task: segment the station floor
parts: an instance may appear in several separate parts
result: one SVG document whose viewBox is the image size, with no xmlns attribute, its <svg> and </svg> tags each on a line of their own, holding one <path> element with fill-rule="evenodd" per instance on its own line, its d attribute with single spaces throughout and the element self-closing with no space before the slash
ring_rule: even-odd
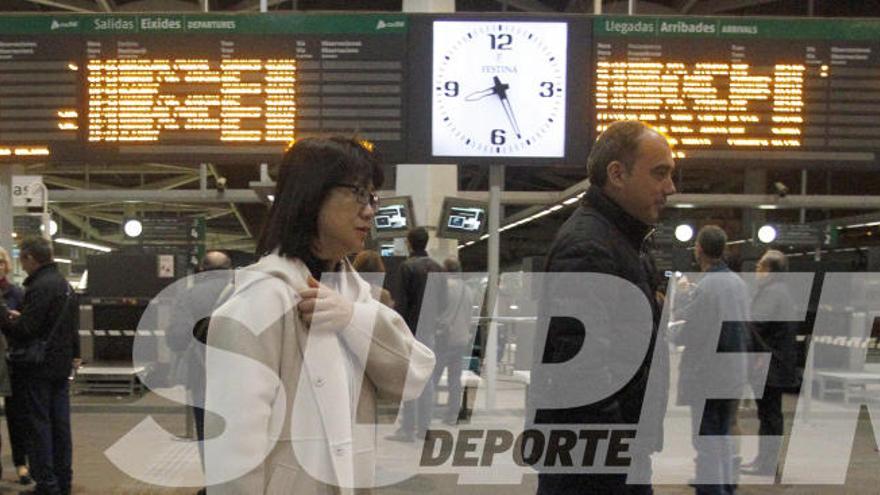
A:
<svg viewBox="0 0 880 495">
<path fill-rule="evenodd" d="M 196 488 L 169 488 L 141 482 L 127 475 L 109 460 L 109 456 L 150 476 L 166 479 L 189 479 L 199 470 L 196 449 L 191 443 L 174 440 L 175 436 L 185 436 L 186 422 L 183 408 L 150 391 L 137 396 L 77 394 L 72 395 L 74 443 L 74 494 L 176 495 L 196 493 Z M 859 421 L 845 485 L 829 486 L 790 485 L 743 485 L 737 493 L 746 494 L 805 494 L 809 495 L 880 494 L 880 461 L 867 412 L 863 409 Z M 525 495 L 534 493 L 537 481 L 535 475 L 526 475 L 516 484 L 459 484 L 458 475 L 441 474 L 431 475 L 425 474 L 373 491 L 380 495 L 417 494 L 434 494 Z M 497 410 L 509 415 L 515 423 L 522 414 L 523 384 L 499 381 L 496 399 Z M 26 488 L 13 482 L 14 470 L 9 452 L 6 425 L 1 424 L 3 443 L 0 459 L 4 468 L 0 494 L 14 494 Z M 741 411 L 739 423 L 744 433 L 754 433 L 758 430 L 754 409 Z M 693 493 L 693 489 L 684 484 L 654 486 L 657 495 L 676 495 Z M 796 397 L 785 396 L 786 428 L 791 425 Z M 164 435 L 148 432 L 142 422 L 149 417 L 168 431 Z M 420 448 L 414 444 L 394 444 L 393 449 L 411 450 L 417 457 Z M 139 447 L 122 449 L 113 447 L 123 437 Z M 471 421 L 471 427 L 479 427 L 481 420 L 479 395 L 477 409 Z M 755 446 L 743 446 L 743 458 L 750 459 Z M 772 483 L 771 478 L 747 480 Z"/>
</svg>

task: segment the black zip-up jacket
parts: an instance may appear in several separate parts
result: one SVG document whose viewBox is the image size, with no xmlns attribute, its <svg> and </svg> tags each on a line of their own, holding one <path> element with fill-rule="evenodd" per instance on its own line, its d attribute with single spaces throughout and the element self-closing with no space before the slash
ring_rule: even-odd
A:
<svg viewBox="0 0 880 495">
<path fill-rule="evenodd" d="M 401 264 L 399 270 L 400 275 L 399 292 L 395 294 L 396 308 L 406 322 L 412 332 L 416 333 L 418 340 L 432 346 L 434 342 L 434 331 L 417 332 L 417 326 L 423 303 L 428 280 L 428 274 L 432 272 L 444 272 L 443 267 L 428 256 L 427 251 L 414 251 L 410 257 Z M 431 304 L 431 314 L 426 314 L 424 321 L 428 324 L 435 325 L 446 305 L 446 290 L 440 294 L 441 300 Z"/>
<path fill-rule="evenodd" d="M 37 339 L 45 339 L 59 318 L 60 323 L 47 345 L 44 363 L 38 366 L 18 364 L 13 364 L 15 373 L 41 378 L 52 379 L 67 378 L 71 371 L 72 359 L 80 357 L 79 324 L 79 305 L 77 296 L 54 262 L 43 265 L 24 280 L 25 293 L 20 317 L 12 322 L 7 321 L 6 314 L 0 315 L 0 321 L 5 322 L 2 328 L 11 348 L 22 347 Z M 65 308 L 65 298 L 70 299 Z"/>
<path fill-rule="evenodd" d="M 573 300 L 562 286 L 545 284 L 539 312 L 539 325 L 545 325 L 555 308 L 590 307 L 591 314 L 597 315 L 596 321 L 585 322 L 587 328 L 574 318 L 551 318 L 543 356 L 535 356 L 536 361 L 561 363 L 570 360 L 583 348 L 584 353 L 573 363 L 584 383 L 606 380 L 613 376 L 628 376 L 620 367 L 620 355 L 633 352 L 627 345 L 620 345 L 624 333 L 629 331 L 629 340 L 638 332 L 650 333 L 650 347 L 634 377 L 612 396 L 601 401 L 567 409 L 537 409 L 535 417 L 536 424 L 637 424 L 639 420 L 644 399 L 650 401 L 649 406 L 655 408 L 651 417 L 655 419 L 648 427 L 639 430 L 638 447 L 645 452 L 658 451 L 662 446 L 662 417 L 665 413 L 668 396 L 669 366 L 668 346 L 662 333 L 660 339 L 660 357 L 654 379 L 659 380 L 652 396 L 645 398 L 662 307 L 658 305 L 656 298 L 657 280 L 653 260 L 647 250 L 652 227 L 641 222 L 628 214 L 596 187 L 590 187 L 576 210 L 560 229 L 550 249 L 545 268 L 546 272 L 602 273 L 619 277 L 634 285 L 643 293 L 652 313 L 652 325 L 644 328 L 634 328 L 632 313 L 633 302 L 624 300 Z M 553 389 L 542 385 L 543 375 L 533 373 L 530 394 Z"/>
</svg>

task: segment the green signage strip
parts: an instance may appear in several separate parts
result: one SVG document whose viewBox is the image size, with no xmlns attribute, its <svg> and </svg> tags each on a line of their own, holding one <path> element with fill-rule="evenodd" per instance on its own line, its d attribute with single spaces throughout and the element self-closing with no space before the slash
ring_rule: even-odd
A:
<svg viewBox="0 0 880 495">
<path fill-rule="evenodd" d="M 642 37 L 649 36 L 672 37 L 720 37 L 837 40 L 880 40 L 880 20 L 782 19 L 716 18 L 681 17 L 605 16 L 594 18 L 594 33 L 599 36 L 633 36 Z"/>
<path fill-rule="evenodd" d="M 333 15 L 329 14 L 274 14 L 237 14 L 219 15 L 215 14 L 169 15 L 44 15 L 16 15 L 0 16 L 0 34 L 118 34 L 135 33 L 144 34 L 191 33 L 284 34 L 401 34 L 407 31 L 407 17 L 402 14 Z"/>
</svg>

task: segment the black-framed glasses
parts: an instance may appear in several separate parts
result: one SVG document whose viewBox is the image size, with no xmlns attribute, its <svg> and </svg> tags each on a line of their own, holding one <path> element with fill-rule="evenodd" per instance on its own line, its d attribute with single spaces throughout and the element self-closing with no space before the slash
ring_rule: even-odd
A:
<svg viewBox="0 0 880 495">
<path fill-rule="evenodd" d="M 336 183 L 333 187 L 342 187 L 350 189 L 354 194 L 356 201 L 363 206 L 369 206 L 374 210 L 378 207 L 379 201 L 378 195 L 359 185 L 344 183 Z"/>
</svg>

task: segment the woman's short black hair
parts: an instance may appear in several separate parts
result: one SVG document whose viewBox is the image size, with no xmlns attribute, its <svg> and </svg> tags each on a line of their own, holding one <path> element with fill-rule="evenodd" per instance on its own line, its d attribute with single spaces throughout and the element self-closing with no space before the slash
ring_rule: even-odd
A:
<svg viewBox="0 0 880 495">
<path fill-rule="evenodd" d="M 280 256 L 299 258 L 308 264 L 316 259 L 311 249 L 318 232 L 318 214 L 327 195 L 334 186 L 342 183 L 359 185 L 378 189 L 384 181 L 384 176 L 381 158 L 370 143 L 354 137 L 333 136 L 324 138 L 305 138 L 298 140 L 286 151 L 279 169 L 273 203 L 261 233 L 257 247 L 257 256 L 263 256 L 277 249 Z"/>
</svg>

